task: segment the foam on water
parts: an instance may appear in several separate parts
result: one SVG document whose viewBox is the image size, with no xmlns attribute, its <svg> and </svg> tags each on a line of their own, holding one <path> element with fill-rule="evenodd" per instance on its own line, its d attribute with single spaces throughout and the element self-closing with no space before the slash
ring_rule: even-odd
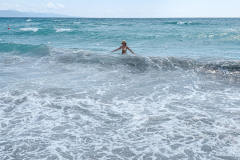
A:
<svg viewBox="0 0 240 160">
<path fill-rule="evenodd" d="M 184 24 L 190 24 L 186 22 L 177 22 L 177 24 L 183 25 Z"/>
<path fill-rule="evenodd" d="M 138 77 L 146 85 L 137 86 L 135 80 L 136 76 L 127 73 L 116 85 L 110 83 L 118 79 L 108 79 L 108 82 L 102 82 L 103 78 L 106 73 L 98 73 L 98 75 L 93 75 L 85 80 L 98 86 L 94 85 L 88 89 L 78 85 L 78 89 L 57 87 L 42 87 L 38 90 L 33 90 L 5 92 L 1 94 L 1 113 L 2 138 L 2 149 L 1 156 L 4 158 L 15 156 L 19 158 L 27 157 L 36 158 L 85 159 L 130 158 L 142 159 L 151 158 L 166 158 L 170 159 L 193 158 L 208 159 L 208 157 L 215 157 L 228 156 L 234 158 L 239 157 L 239 135 L 239 127 L 236 119 L 239 115 L 235 105 L 239 103 L 239 95 L 238 88 L 232 88 L 225 90 L 223 84 L 214 84 L 215 90 L 210 89 L 206 90 L 205 87 L 213 86 L 212 82 L 196 81 L 192 83 L 186 82 L 186 77 L 192 81 L 196 78 L 193 74 L 182 75 L 178 73 L 168 73 L 172 78 L 165 82 L 164 78 L 159 78 L 149 79 L 149 77 L 154 77 L 154 73 Z M 67 76 L 61 76 L 60 81 L 66 84 Z M 174 78 L 176 74 L 181 77 L 181 84 L 175 81 L 180 78 Z M 85 82 L 79 76 L 75 77 L 78 81 Z M 109 74 L 116 77 L 117 73 L 110 71 Z M 47 82 L 53 84 L 57 78 Z M 44 78 L 35 83 L 41 82 L 45 83 Z M 86 71 L 79 71 L 83 74 L 90 70 Z M 12 133 L 7 135 L 4 133 Z M 73 72 L 70 74 L 77 74 Z"/>
<path fill-rule="evenodd" d="M 40 29 L 38 28 L 21 28 L 18 30 L 25 31 L 31 31 L 36 32 Z"/>
<path fill-rule="evenodd" d="M 4 159 L 9 159 L 10 157 L 42 159 L 106 159 L 110 158 L 115 159 L 133 158 L 138 159 L 156 158 L 175 159 L 190 158 L 203 159 L 225 157 L 235 158 L 239 157 L 239 121 L 239 86 L 232 86 L 223 82 L 213 82 L 211 78 L 196 73 L 190 70 L 151 70 L 147 71 L 136 64 L 143 64 L 143 58 L 130 56 L 122 57 L 108 56 L 108 62 L 104 60 L 106 56 L 90 53 L 86 55 L 86 51 L 62 51 L 54 48 L 51 53 L 40 58 L 35 58 L 16 56 L 23 61 L 22 63 L 0 64 L 6 66 L 1 70 L 3 77 L 11 80 L 11 85 L 7 85 L 1 89 L 0 100 L 1 108 L 0 112 L 1 136 L 1 149 L 0 156 Z M 28 77 L 19 81 L 19 73 Z M 108 65 L 111 60 L 115 63 Z M 13 71 L 18 67 L 17 72 Z"/>
<path fill-rule="evenodd" d="M 73 30 L 69 29 L 59 28 L 61 29 L 56 29 L 56 32 L 71 32 Z"/>
<path fill-rule="evenodd" d="M 200 159 L 239 159 L 240 155 L 240 111 L 240 68 L 238 31 L 239 25 L 239 20 L 231 19 L 216 20 L 208 19 L 83 19 L 33 19 L 37 28 L 45 28 L 34 32 L 24 32 L 18 30 L 27 26 L 26 19 L 0 19 L 0 24 L 10 23 L 12 30 L 0 29 L 0 36 L 2 40 L 0 46 L 0 159 Z M 126 39 L 129 46 L 134 46 L 133 50 L 137 55 L 127 54 L 122 56 L 121 52 L 108 53 L 120 46 L 121 39 Z M 65 28 L 58 28 L 59 24 L 53 20 L 61 20 Z M 73 25 L 78 21 L 82 21 L 81 25 Z M 59 29 L 62 34 L 55 33 Z M 177 22 L 187 22 L 182 25 Z"/>
<path fill-rule="evenodd" d="M 62 20 L 54 20 L 52 21 L 59 22 L 64 21 Z"/>
</svg>

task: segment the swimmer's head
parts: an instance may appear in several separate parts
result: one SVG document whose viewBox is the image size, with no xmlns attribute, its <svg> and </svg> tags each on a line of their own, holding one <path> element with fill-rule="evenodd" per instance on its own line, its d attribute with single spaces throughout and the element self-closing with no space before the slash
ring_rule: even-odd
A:
<svg viewBox="0 0 240 160">
<path fill-rule="evenodd" d="M 127 44 L 125 40 L 123 40 L 121 44 L 124 45 L 126 45 Z"/>
</svg>

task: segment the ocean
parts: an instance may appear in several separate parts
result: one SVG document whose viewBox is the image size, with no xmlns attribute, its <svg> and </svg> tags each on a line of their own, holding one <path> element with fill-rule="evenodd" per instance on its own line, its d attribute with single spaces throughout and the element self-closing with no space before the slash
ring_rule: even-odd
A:
<svg viewBox="0 0 240 160">
<path fill-rule="evenodd" d="M 166 19 L 113 19 L 63 18 L 0 18 L 0 160 L 40 159 L 47 160 L 77 160 L 81 159 L 124 160 L 128 159 L 139 160 L 175 160 L 179 159 L 200 160 L 240 160 L 240 26 L 240 19 L 224 18 Z M 122 56 L 121 51 L 111 52 L 119 47 L 122 40 L 126 40 L 128 45 L 136 55 L 128 51 Z"/>
</svg>

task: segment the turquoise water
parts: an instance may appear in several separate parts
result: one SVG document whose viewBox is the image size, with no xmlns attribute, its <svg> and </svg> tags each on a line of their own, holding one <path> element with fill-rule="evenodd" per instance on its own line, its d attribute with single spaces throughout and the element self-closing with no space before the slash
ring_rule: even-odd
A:
<svg viewBox="0 0 240 160">
<path fill-rule="evenodd" d="M 231 59 L 239 59 L 239 45 L 240 41 L 239 37 L 240 27 L 239 29 L 240 19 L 16 19 L 4 19 L 0 19 L 0 23 L 1 43 L 8 43 L 24 44 L 37 45 L 46 45 L 58 48 L 67 49 L 72 48 L 88 50 L 106 53 L 117 48 L 123 39 L 127 41 L 129 46 L 137 53 L 140 55 L 157 56 L 167 56 L 190 57 L 196 58 L 203 57 L 213 57 Z M 10 29 L 8 31 L 8 24 Z"/>
<path fill-rule="evenodd" d="M 240 19 L 81 19 L 27 18 L 0 18 L 0 148 L 0 159 L 110 159 L 239 159 L 240 155 L 240 109 L 240 53 L 239 49 L 240 41 Z M 122 56 L 121 51 L 109 52 L 119 47 L 122 40 L 126 40 L 129 47 L 138 55 L 127 54 Z"/>
</svg>

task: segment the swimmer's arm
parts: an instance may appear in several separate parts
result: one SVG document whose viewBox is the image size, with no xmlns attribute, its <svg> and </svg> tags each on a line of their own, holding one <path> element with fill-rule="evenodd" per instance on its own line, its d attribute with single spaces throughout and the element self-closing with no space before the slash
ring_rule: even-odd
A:
<svg viewBox="0 0 240 160">
<path fill-rule="evenodd" d="M 127 45 L 127 48 L 132 54 L 136 54 L 130 49 Z"/>
<path fill-rule="evenodd" d="M 120 49 L 121 49 L 121 45 L 119 48 L 113 51 L 110 52 L 114 52 Z"/>
</svg>

